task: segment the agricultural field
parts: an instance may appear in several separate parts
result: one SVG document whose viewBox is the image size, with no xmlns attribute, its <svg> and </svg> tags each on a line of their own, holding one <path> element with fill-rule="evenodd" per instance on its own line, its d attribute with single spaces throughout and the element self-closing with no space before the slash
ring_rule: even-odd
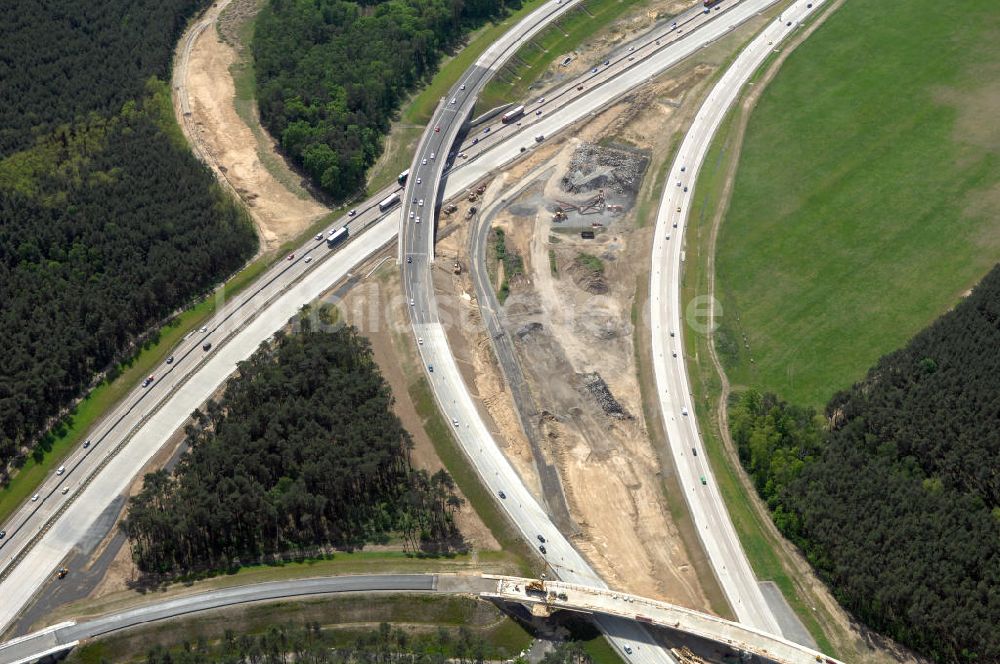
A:
<svg viewBox="0 0 1000 664">
<path fill-rule="evenodd" d="M 997 147 L 1000 143 L 1000 125 L 993 121 L 1000 96 L 997 73 L 1000 66 L 1000 5 L 984 0 L 949 5 L 920 0 L 903 3 L 879 3 L 848 0 L 790 57 L 751 115 L 731 203 L 721 230 L 717 257 L 718 293 L 723 309 L 719 353 L 732 382 L 777 392 L 791 402 L 820 408 L 836 390 L 851 386 L 882 355 L 894 349 L 957 302 L 994 264 L 1000 244 L 1000 193 Z"/>
</svg>

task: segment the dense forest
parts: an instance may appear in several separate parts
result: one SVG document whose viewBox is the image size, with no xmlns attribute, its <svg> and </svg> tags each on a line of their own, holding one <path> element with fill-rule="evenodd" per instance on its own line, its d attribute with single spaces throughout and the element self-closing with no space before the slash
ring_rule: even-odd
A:
<svg viewBox="0 0 1000 664">
<path fill-rule="evenodd" d="M 141 492 L 130 500 L 124 526 L 137 564 L 146 574 L 167 575 L 207 569 L 223 569 L 286 551 L 309 553 L 319 547 L 357 547 L 399 536 L 410 550 L 441 551 L 463 546 L 452 515 L 460 505 L 451 478 L 442 470 L 430 477 L 410 467 L 408 454 L 412 441 L 391 409 L 392 396 L 375 363 L 368 342 L 353 328 L 341 327 L 334 331 L 312 331 L 306 318 L 301 319 L 303 330 L 293 335 L 278 335 L 273 343 L 263 345 L 228 382 L 220 402 L 209 401 L 204 412 L 196 411 L 185 435 L 190 449 L 172 473 L 161 471 L 147 475 Z"/>
<path fill-rule="evenodd" d="M 252 49 L 255 61 L 258 102 L 264 124 L 279 141 L 283 150 L 320 188 L 335 199 L 342 199 L 364 189 L 366 171 L 379 156 L 391 119 L 404 97 L 433 72 L 442 54 L 456 46 L 466 30 L 519 4 L 519 0 L 360 0 L 272 0 L 258 16 Z"/>
<path fill-rule="evenodd" d="M 0 370 L 0 481 L 7 479 L 11 460 L 19 461 L 32 446 L 39 455 L 50 439 L 42 435 L 56 416 L 91 385 L 96 377 L 133 353 L 137 342 L 151 327 L 237 269 L 256 249 L 256 238 L 247 216 L 221 193 L 210 173 L 191 156 L 175 123 L 166 78 L 174 45 L 185 22 L 205 0 L 28 0 L 0 16 L 0 208 L 0 334 L 8 345 Z"/>
<path fill-rule="evenodd" d="M 743 394 L 731 413 L 731 429 L 741 457 L 782 531 L 799 545 L 841 602 L 863 622 L 939 662 L 1000 662 L 1000 351 L 1000 270 L 998 266 L 954 309 L 916 336 L 906 347 L 882 358 L 861 382 L 833 397 L 819 422 L 815 414 L 752 391 Z"/>
<path fill-rule="evenodd" d="M 509 660 L 514 654 L 485 640 L 477 633 L 465 627 L 455 630 L 443 628 L 429 632 L 416 632 L 383 623 L 378 628 L 365 631 L 346 643 L 340 630 L 325 630 L 319 623 L 309 623 L 303 626 L 277 625 L 262 633 L 237 635 L 233 630 L 227 630 L 221 641 L 211 643 L 204 639 L 169 649 L 159 646 L 149 650 L 146 660 L 147 664 L 190 664 L 212 662 L 251 664 L 286 664 L 291 661 L 318 664 L 480 664 L 487 661 Z M 558 660 L 544 664 L 589 664 L 589 662 Z"/>
</svg>

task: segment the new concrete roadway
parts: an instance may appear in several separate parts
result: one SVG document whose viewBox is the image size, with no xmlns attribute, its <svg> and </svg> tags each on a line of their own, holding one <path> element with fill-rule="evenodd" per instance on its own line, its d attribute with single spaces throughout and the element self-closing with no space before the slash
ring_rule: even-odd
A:
<svg viewBox="0 0 1000 664">
<path fill-rule="evenodd" d="M 291 260 L 275 265 L 251 292 L 226 305 L 203 332 L 196 333 L 177 349 L 173 363 L 146 389 L 137 389 L 113 415 L 96 428 L 91 447 L 77 452 L 66 466 L 75 470 L 49 479 L 41 492 L 39 502 L 29 503 L 15 518 L 0 552 L 5 561 L 17 559 L 29 539 L 34 547 L 30 565 L 5 565 L 0 590 L 0 626 L 8 625 L 75 543 L 79 541 L 109 501 L 122 492 L 139 470 L 186 419 L 189 413 L 211 395 L 236 366 L 308 302 L 345 277 L 354 266 L 392 240 L 400 219 L 397 211 L 338 251 L 331 252 L 320 242 L 305 245 Z M 726 13 L 725 26 L 720 28 L 718 20 L 677 42 L 675 47 L 650 52 L 644 59 L 635 58 L 635 75 L 613 77 L 584 96 L 567 101 L 558 113 L 550 112 L 539 121 L 547 136 L 611 102 L 619 94 L 640 84 L 771 3 L 766 0 L 748 0 Z M 478 439 L 492 451 L 476 458 L 477 439 L 460 435 L 485 480 L 512 488 L 503 503 L 530 540 L 535 522 L 557 536 L 546 516 L 523 487 L 487 435 Z M 490 158 L 478 158 L 449 174 L 447 195 L 455 195 L 492 170 L 519 156 L 519 150 L 507 152 L 501 148 L 511 145 L 510 138 L 489 151 Z M 433 341 L 427 357 L 432 361 L 440 354 L 452 377 L 459 377 L 454 397 L 446 391 L 438 392 L 442 409 L 447 415 L 461 399 L 461 411 L 475 413 L 449 352 L 440 328 L 425 336 Z M 600 583 L 568 543 L 565 551 L 558 546 L 546 556 L 552 566 L 572 581 Z M 355 228 L 371 223 L 379 214 L 370 207 L 351 220 Z M 418 311 L 414 305 L 415 325 L 436 324 L 429 308 Z M 65 482 L 79 482 L 83 477 L 85 484 L 71 486 L 69 494 L 80 498 L 70 503 L 58 488 Z M 477 415 L 465 422 L 466 431 L 482 424 Z M 202 343 L 214 343 L 210 351 L 202 351 Z M 427 285 L 414 280 L 417 290 Z M 177 367 L 194 367 L 184 372 Z"/>
<path fill-rule="evenodd" d="M 79 622 L 64 622 L 0 645 L 0 664 L 18 664 L 35 661 L 46 655 L 68 650 L 81 641 L 140 625 L 199 612 L 250 603 L 343 593 L 365 593 L 436 592 L 439 585 L 439 575 L 427 574 L 378 574 L 368 575 L 325 577 L 261 583 L 220 589 L 165 600 L 153 598 L 143 605 L 116 613 Z M 446 575 L 447 592 L 480 592 L 496 583 L 471 576 Z"/>
<path fill-rule="evenodd" d="M 740 621 L 769 632 L 779 633 L 778 624 L 762 593 L 729 517 L 706 455 L 699 432 L 686 368 L 683 343 L 686 330 L 680 294 L 683 245 L 688 212 L 695 193 L 695 181 L 715 133 L 752 74 L 761 66 L 777 44 L 794 31 L 799 23 L 822 5 L 823 0 L 799 0 L 768 25 L 740 54 L 712 89 L 693 121 L 670 169 L 658 211 L 651 260 L 650 292 L 652 352 L 655 380 L 661 415 L 675 466 L 699 536 L 724 591 Z"/>
</svg>

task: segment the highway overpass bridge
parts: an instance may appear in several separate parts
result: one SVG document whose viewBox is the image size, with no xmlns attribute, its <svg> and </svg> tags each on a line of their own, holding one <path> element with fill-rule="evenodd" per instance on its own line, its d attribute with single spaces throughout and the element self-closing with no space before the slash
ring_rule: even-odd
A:
<svg viewBox="0 0 1000 664">
<path fill-rule="evenodd" d="M 172 598 L 151 597 L 143 604 L 120 612 L 80 621 L 63 622 L 0 645 L 0 664 L 26 664 L 64 653 L 84 641 L 147 624 L 244 604 L 348 593 L 440 593 L 474 595 L 487 600 L 526 605 L 536 615 L 546 616 L 561 610 L 590 614 L 603 623 L 608 618 L 662 628 L 716 643 L 754 661 L 782 664 L 841 664 L 835 660 L 811 649 L 757 629 L 710 615 L 659 601 L 616 591 L 577 584 L 498 575 L 428 574 L 381 574 L 310 578 L 242 585 Z M 650 642 L 633 648 L 660 648 L 656 643 Z"/>
</svg>

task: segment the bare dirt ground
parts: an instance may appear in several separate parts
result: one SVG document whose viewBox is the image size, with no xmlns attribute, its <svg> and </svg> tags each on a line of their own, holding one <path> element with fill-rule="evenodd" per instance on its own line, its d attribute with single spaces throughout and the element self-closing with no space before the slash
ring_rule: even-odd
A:
<svg viewBox="0 0 1000 664">
<path fill-rule="evenodd" d="M 502 197 L 506 188 L 544 171 L 546 176 L 507 203 L 492 224 L 505 230 L 508 250 L 523 259 L 524 275 L 511 280 L 511 295 L 504 307 L 522 366 L 542 414 L 543 450 L 559 467 L 571 515 L 581 528 L 575 543 L 611 586 L 696 608 L 711 608 L 664 500 L 661 463 L 645 429 L 632 337 L 632 307 L 637 275 L 646 269 L 649 230 L 636 228 L 634 207 L 641 179 L 618 191 L 612 182 L 568 192 L 561 178 L 573 171 L 573 156 L 583 143 L 618 144 L 612 150 L 649 173 L 649 151 L 669 148 L 656 142 L 680 129 L 688 110 L 713 68 L 691 66 L 680 77 L 666 77 L 611 108 L 571 134 L 573 138 L 554 141 L 494 180 L 478 205 L 482 209 Z M 508 456 L 523 476 L 535 479 L 529 451 L 481 325 L 461 325 L 452 340 L 454 351 L 473 357 L 474 381 L 506 443 Z M 570 210 L 567 221 L 553 222 L 555 201 L 580 202 L 593 198 L 599 188 L 605 188 L 606 204 L 622 205 L 622 210 L 583 216 Z M 598 374 L 625 414 L 622 418 L 607 414 L 586 384 L 585 375 Z M 462 265 L 469 260 L 465 225 L 439 246 Z M 599 275 L 581 266 L 576 258 L 581 251 L 599 258 L 605 269 Z M 464 274 L 451 276 L 451 296 L 459 298 L 473 289 Z M 597 218 L 603 226 L 594 240 L 582 240 L 579 233 Z M 462 201 L 454 216 L 463 218 L 469 203 Z M 445 280 L 438 280 L 438 288 L 447 291 Z M 578 175 L 581 182 L 595 175 Z"/>
<path fill-rule="evenodd" d="M 230 70 L 239 56 L 233 45 L 222 40 L 214 27 L 208 27 L 197 36 L 190 51 L 186 69 L 179 70 L 186 86 L 175 92 L 175 110 L 178 122 L 203 158 L 223 182 L 227 183 L 245 203 L 258 228 L 262 251 L 273 250 L 298 235 L 316 220 L 329 212 L 328 208 L 310 197 L 297 195 L 275 178 L 262 162 L 262 153 L 274 167 L 284 168 L 290 181 L 299 178 L 284 163 L 270 139 L 259 141 L 253 130 L 237 113 L 235 107 L 235 86 Z M 226 9 L 228 21 L 223 29 L 230 42 L 238 31 L 233 24 L 250 16 L 259 3 L 255 0 L 236 0 Z M 185 116 L 180 97 L 186 90 L 190 104 L 190 116 Z M 208 16 L 217 16 L 227 3 L 219 3 L 208 10 Z M 189 40 L 186 34 L 179 44 L 176 62 L 183 63 L 180 54 Z"/>
</svg>

